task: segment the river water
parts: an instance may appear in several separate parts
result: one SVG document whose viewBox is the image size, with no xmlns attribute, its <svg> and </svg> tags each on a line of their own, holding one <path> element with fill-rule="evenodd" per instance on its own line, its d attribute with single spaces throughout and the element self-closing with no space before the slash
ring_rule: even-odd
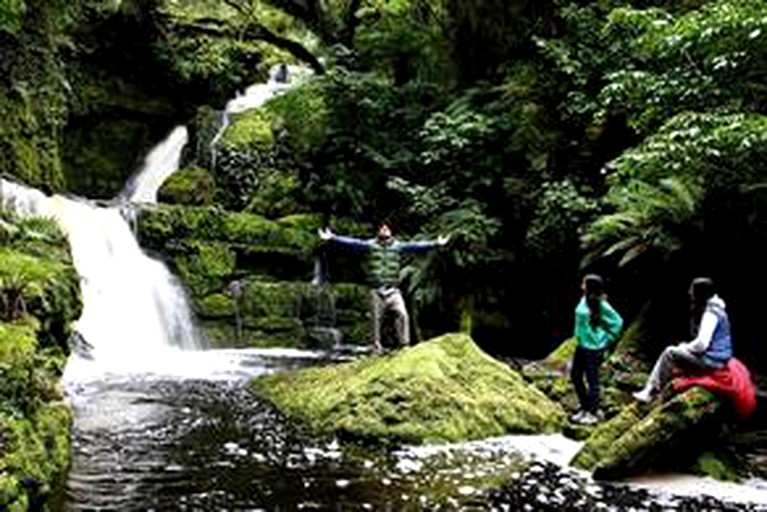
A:
<svg viewBox="0 0 767 512">
<path fill-rule="evenodd" d="M 561 467 L 579 445 L 558 436 L 511 436 L 458 445 L 401 448 L 387 451 L 370 447 L 344 446 L 331 436 L 314 435 L 280 415 L 251 390 L 250 381 L 256 375 L 314 364 L 332 363 L 323 353 L 274 349 L 244 350 L 175 351 L 145 362 L 140 369 L 105 370 L 94 362 L 73 357 L 64 380 L 75 411 L 72 466 L 66 486 L 63 511 L 116 510 L 620 510 L 767 510 L 765 505 L 738 503 L 737 492 L 724 501 L 699 495 L 695 487 L 664 493 L 663 485 L 645 488 L 634 485 L 592 482 L 586 475 Z"/>
<path fill-rule="evenodd" d="M 510 453 L 497 457 L 490 454 L 458 457 L 442 455 L 394 454 L 360 447 L 342 448 L 332 436 L 311 435 L 283 417 L 250 390 L 250 377 L 260 374 L 327 362 L 319 352 L 268 350 L 215 350 L 199 352 L 177 352 L 172 360 L 163 356 L 168 368 L 117 373 L 100 373 L 96 363 L 83 360 L 69 361 L 78 368 L 68 368 L 67 390 L 75 410 L 73 437 L 73 462 L 66 488 L 64 510 L 212 510 L 387 509 L 396 510 L 415 505 L 434 508 L 472 501 L 471 480 L 495 475 L 499 471 L 520 467 L 520 456 Z M 474 477 L 457 473 L 475 471 Z"/>
</svg>

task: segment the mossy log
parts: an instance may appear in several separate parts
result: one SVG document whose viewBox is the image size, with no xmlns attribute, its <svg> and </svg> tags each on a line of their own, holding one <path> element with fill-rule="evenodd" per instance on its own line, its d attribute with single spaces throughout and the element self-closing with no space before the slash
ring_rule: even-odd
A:
<svg viewBox="0 0 767 512">
<path fill-rule="evenodd" d="M 713 393 L 698 387 L 694 387 L 649 409 L 648 405 L 635 403 L 627 407 L 617 416 L 601 425 L 593 432 L 572 462 L 573 466 L 593 471 L 595 478 L 617 479 L 648 471 L 657 467 L 666 466 L 670 463 L 683 464 L 690 461 L 687 455 L 704 452 L 715 437 L 714 419 L 722 404 Z"/>
<path fill-rule="evenodd" d="M 255 387 L 280 410 L 307 423 L 317 430 L 334 432 L 353 439 L 418 443 L 452 442 L 513 433 L 539 433 L 559 430 L 565 419 L 564 411 L 536 388 L 525 383 L 520 374 L 481 351 L 466 334 L 449 334 L 385 356 L 319 368 L 313 368 L 260 377 L 255 382 Z"/>
</svg>

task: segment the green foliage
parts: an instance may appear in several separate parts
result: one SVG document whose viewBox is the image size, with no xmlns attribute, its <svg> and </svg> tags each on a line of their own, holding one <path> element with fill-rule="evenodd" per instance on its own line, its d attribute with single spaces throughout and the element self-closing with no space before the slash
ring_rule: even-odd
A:
<svg viewBox="0 0 767 512">
<path fill-rule="evenodd" d="M 666 257 L 706 235 L 710 237 L 717 226 L 732 232 L 733 224 L 749 229 L 743 222 L 754 206 L 751 201 L 746 201 L 748 186 L 762 183 L 761 170 L 758 164 L 767 152 L 765 133 L 767 122 L 763 116 L 749 115 L 732 115 L 684 114 L 674 118 L 641 145 L 625 153 L 612 163 L 617 171 L 611 179 L 612 186 L 606 200 L 615 211 L 593 222 L 583 240 L 594 252 L 604 255 L 622 254 L 621 263 L 626 263 L 649 250 Z"/>
<path fill-rule="evenodd" d="M 607 76 L 610 83 L 603 91 L 601 102 L 608 108 L 627 108 L 631 123 L 644 132 L 658 126 L 674 114 L 686 110 L 725 108 L 729 110 L 744 109 L 763 110 L 767 98 L 761 85 L 764 81 L 767 57 L 767 21 L 764 17 L 764 3 L 758 0 L 745 1 L 719 0 L 705 4 L 702 8 L 677 17 L 657 15 L 649 23 L 645 13 L 619 9 L 611 13 L 611 22 L 615 24 L 631 24 L 636 35 L 630 39 L 630 52 L 633 56 L 634 64 L 615 69 Z"/>
<path fill-rule="evenodd" d="M 216 182 L 219 201 L 231 209 L 240 210 L 247 206 L 253 196 L 258 193 L 265 175 L 269 177 L 271 170 L 279 167 L 278 158 L 278 148 L 275 144 L 275 120 L 267 109 L 253 109 L 238 115 L 224 133 L 216 148 Z"/>
<path fill-rule="evenodd" d="M 310 153 L 324 142 L 328 134 L 328 126 L 330 122 L 328 118 L 328 110 L 326 106 L 324 80 L 316 79 L 296 86 L 268 102 L 264 107 L 269 112 L 278 119 L 277 124 L 285 128 L 290 137 L 291 147 L 302 156 Z"/>
<path fill-rule="evenodd" d="M 295 173 L 283 172 L 271 169 L 262 169 L 259 176 L 260 182 L 258 187 L 244 211 L 263 215 L 272 218 L 281 217 L 295 213 L 298 208 L 297 203 L 297 198 L 299 190 L 298 179 Z"/>
<path fill-rule="evenodd" d="M 527 433 L 551 431 L 561 425 L 564 418 L 562 410 L 536 389 L 525 384 L 520 375 L 482 352 L 467 336 L 453 333 L 383 357 L 262 377 L 256 380 L 256 388 L 284 412 L 305 421 L 313 428 L 340 433 L 349 437 L 393 442 L 430 443 L 474 439 L 514 432 Z"/>
<path fill-rule="evenodd" d="M 203 0 L 168 0 L 161 2 L 160 9 L 172 22 L 165 38 L 156 45 L 161 57 L 185 82 L 205 81 L 218 91 L 228 91 L 265 78 L 270 67 L 277 63 L 289 62 L 295 58 L 285 51 L 246 35 L 249 27 L 262 26 L 277 36 L 298 41 L 307 39 L 308 33 L 302 22 L 263 1 L 222 3 Z"/>
<path fill-rule="evenodd" d="M 564 247 L 577 236 L 582 226 L 592 219 L 599 210 L 598 202 L 593 198 L 582 195 L 573 183 L 567 179 L 559 182 L 547 182 L 543 184 L 540 201 L 526 235 L 528 246 L 540 254 L 547 254 L 552 247 Z"/>
<path fill-rule="evenodd" d="M 452 64 L 450 59 L 447 35 L 444 30 L 444 12 L 440 2 L 432 0 L 410 0 L 388 1 L 373 0 L 368 2 L 359 12 L 361 23 L 355 34 L 354 47 L 358 54 L 360 62 L 368 68 L 385 73 L 393 79 L 395 83 L 402 84 L 412 80 L 443 82 L 451 81 Z"/>
<path fill-rule="evenodd" d="M 11 34 L 15 34 L 20 30 L 27 7 L 25 0 L 5 0 L 0 5 L 0 30 Z"/>
<path fill-rule="evenodd" d="M 666 258 L 682 248 L 685 240 L 689 240 L 691 234 L 699 234 L 698 208 L 702 191 L 700 187 L 687 185 L 674 178 L 663 179 L 657 187 L 635 179 L 628 187 L 621 187 L 620 192 L 612 196 L 612 203 L 617 212 L 601 217 L 592 223 L 588 234 L 584 236 L 584 243 L 593 248 L 602 256 L 622 255 L 618 265 L 624 265 L 648 251 L 654 251 Z"/>
<path fill-rule="evenodd" d="M 66 359 L 66 347 L 71 323 L 80 313 L 79 280 L 72 267 L 65 238 L 52 220 L 39 218 L 19 219 L 4 207 L 0 209 L 0 509 L 23 510 L 44 498 L 58 485 L 69 464 L 69 429 L 71 414 L 62 401 L 58 381 Z M 38 486 L 28 486 L 28 482 L 36 482 Z"/>
</svg>

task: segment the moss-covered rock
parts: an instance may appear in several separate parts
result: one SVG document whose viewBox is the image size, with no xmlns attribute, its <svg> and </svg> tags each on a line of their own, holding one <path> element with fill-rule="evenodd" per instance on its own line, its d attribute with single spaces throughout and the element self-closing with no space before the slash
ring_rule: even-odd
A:
<svg viewBox="0 0 767 512">
<path fill-rule="evenodd" d="M 587 440 L 584 446 L 571 462 L 575 466 L 592 471 L 597 478 L 622 478 L 658 467 L 667 467 L 671 464 L 678 468 L 690 463 L 716 439 L 716 429 L 719 423 L 715 419 L 721 403 L 714 394 L 701 388 L 693 387 L 683 393 L 679 394 L 647 411 L 650 406 L 635 403 L 625 408 L 619 415 L 599 426 Z"/>
<path fill-rule="evenodd" d="M 269 110 L 280 125 L 284 126 L 290 137 L 292 146 L 299 154 L 304 154 L 318 147 L 328 135 L 328 118 L 330 111 L 326 103 L 324 86 L 314 81 L 309 81 L 290 90 L 269 102 L 265 107 Z"/>
<path fill-rule="evenodd" d="M 433 443 L 474 439 L 509 433 L 529 433 L 553 431 L 559 429 L 565 419 L 563 410 L 534 387 L 527 385 L 519 374 L 482 352 L 466 334 L 449 334 L 386 356 L 319 368 L 306 369 L 261 377 L 255 381 L 256 388 L 282 411 L 305 421 L 314 428 L 362 439 Z"/>
<path fill-rule="evenodd" d="M 273 130 L 273 118 L 268 111 L 261 109 L 252 109 L 242 113 L 234 115 L 230 125 L 226 128 L 219 142 L 220 146 L 241 149 L 249 149 L 270 150 L 273 146 L 275 142 Z"/>
<path fill-rule="evenodd" d="M 205 169 L 197 168 L 196 167 L 180 169 L 167 178 L 158 191 L 158 200 L 164 203 L 197 206 L 208 206 L 212 203 L 214 191 L 214 183 L 211 174 Z"/>
<path fill-rule="evenodd" d="M 69 441 L 70 411 L 63 402 L 58 385 L 58 379 L 66 359 L 70 324 L 80 313 L 79 280 L 72 266 L 65 237 L 52 221 L 41 219 L 20 220 L 8 212 L 0 209 L 0 510 L 26 511 L 42 509 L 42 503 L 63 476 L 69 462 Z"/>
<path fill-rule="evenodd" d="M 276 143 L 274 118 L 267 110 L 260 108 L 246 111 L 233 117 L 231 124 L 226 128 L 214 149 L 216 154 L 214 171 L 217 185 L 217 202 L 232 210 L 240 210 L 247 206 L 262 185 L 264 176 L 270 175 L 269 170 L 280 169 L 279 158 L 280 149 Z"/>
<path fill-rule="evenodd" d="M 294 214 L 272 221 L 258 215 L 210 208 L 160 205 L 140 211 L 138 226 L 142 246 L 162 254 L 191 293 L 193 305 L 198 316 L 206 320 L 205 332 L 213 343 L 229 341 L 260 346 L 282 344 L 286 346 L 314 347 L 314 330 L 328 328 L 339 328 L 342 342 L 355 344 L 366 343 L 369 337 L 369 292 L 365 286 L 352 283 L 334 283 L 320 287 L 311 284 L 319 239 L 315 231 L 324 224 L 318 215 Z"/>
<path fill-rule="evenodd" d="M 297 194 L 300 190 L 298 177 L 297 173 L 266 168 L 258 172 L 258 183 L 251 198 L 244 211 L 259 214 L 271 218 L 278 218 L 295 213 L 299 208 L 297 200 Z"/>
<path fill-rule="evenodd" d="M 248 213 L 229 212 L 221 209 L 170 205 L 159 205 L 143 208 L 138 214 L 138 232 L 142 245 L 164 253 L 174 251 L 180 242 L 186 240 L 218 241 L 227 243 L 237 248 L 253 248 L 278 254 L 296 254 L 307 258 L 319 243 L 316 232 L 297 228 L 294 223 L 269 220 L 262 216 Z"/>
</svg>

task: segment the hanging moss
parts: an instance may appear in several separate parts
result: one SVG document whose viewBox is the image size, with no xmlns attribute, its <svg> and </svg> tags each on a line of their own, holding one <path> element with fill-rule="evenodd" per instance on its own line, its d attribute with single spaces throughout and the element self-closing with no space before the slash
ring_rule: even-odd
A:
<svg viewBox="0 0 767 512">
<path fill-rule="evenodd" d="M 386 356 L 324 367 L 307 369 L 261 377 L 255 381 L 256 389 L 284 412 L 305 421 L 313 428 L 363 439 L 433 443 L 481 438 L 509 433 L 530 433 L 555 431 L 563 424 L 564 416 L 562 409 L 535 388 L 524 383 L 520 375 L 482 352 L 467 335 L 449 334 Z"/>
</svg>

